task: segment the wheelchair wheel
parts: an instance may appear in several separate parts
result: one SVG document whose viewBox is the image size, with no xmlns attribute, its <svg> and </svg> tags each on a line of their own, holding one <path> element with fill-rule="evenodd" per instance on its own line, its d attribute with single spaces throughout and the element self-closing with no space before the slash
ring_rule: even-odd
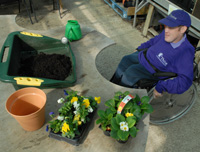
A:
<svg viewBox="0 0 200 152">
<path fill-rule="evenodd" d="M 196 98 L 197 90 L 195 84 L 192 84 L 192 85 L 187 91 L 182 94 L 170 94 L 165 92 L 162 97 L 155 99 L 153 97 L 153 92 L 154 88 L 151 89 L 148 93 L 149 97 L 153 100 L 150 100 L 150 103 L 154 109 L 154 112 L 150 114 L 150 123 L 155 124 L 166 124 L 174 121 L 178 119 L 188 112 L 194 103 Z"/>
</svg>

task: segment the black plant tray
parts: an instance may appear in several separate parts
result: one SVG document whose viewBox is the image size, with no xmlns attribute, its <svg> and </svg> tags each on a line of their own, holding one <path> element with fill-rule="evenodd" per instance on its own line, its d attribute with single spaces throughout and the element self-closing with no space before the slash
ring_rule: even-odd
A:
<svg viewBox="0 0 200 152">
<path fill-rule="evenodd" d="M 62 136 L 62 133 L 55 133 L 52 131 L 49 132 L 49 137 L 52 138 L 53 138 L 60 141 L 64 141 L 70 144 L 77 146 L 82 143 L 83 143 L 83 142 L 87 135 L 89 127 L 91 123 L 93 118 L 96 111 L 95 109 L 94 112 L 88 115 L 90 116 L 88 116 L 90 119 L 90 121 L 85 124 L 82 125 L 79 131 L 80 131 L 80 135 L 75 136 L 73 139 L 72 139 L 65 137 Z"/>
</svg>

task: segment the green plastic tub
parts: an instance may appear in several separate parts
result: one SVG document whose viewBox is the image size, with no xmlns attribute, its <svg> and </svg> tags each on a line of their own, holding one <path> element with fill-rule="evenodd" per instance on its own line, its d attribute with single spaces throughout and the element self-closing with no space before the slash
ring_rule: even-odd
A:
<svg viewBox="0 0 200 152">
<path fill-rule="evenodd" d="M 31 33 L 25 32 L 14 32 L 9 34 L 4 44 L 0 53 L 0 60 L 1 58 L 0 67 L 0 80 L 3 82 L 8 83 L 12 83 L 16 90 L 22 88 L 30 86 L 32 86 L 40 88 L 60 88 L 69 87 L 74 85 L 76 81 L 76 63 L 75 58 L 70 46 L 70 43 L 64 44 L 62 44 L 60 40 L 45 36 L 38 34 Z M 39 53 L 42 52 L 46 54 L 60 54 L 65 55 L 69 57 L 72 63 L 72 70 L 69 76 L 64 80 L 59 80 L 43 78 L 29 77 L 24 76 L 22 77 L 17 75 L 18 71 L 20 67 L 20 62 L 21 58 L 22 58 L 34 55 Z"/>
</svg>

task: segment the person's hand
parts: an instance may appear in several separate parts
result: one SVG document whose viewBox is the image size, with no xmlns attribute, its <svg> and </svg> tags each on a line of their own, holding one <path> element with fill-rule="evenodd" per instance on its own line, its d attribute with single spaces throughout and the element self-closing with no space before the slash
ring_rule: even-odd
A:
<svg viewBox="0 0 200 152">
<path fill-rule="evenodd" d="M 155 98 L 162 97 L 162 93 L 157 92 L 156 88 L 155 90 L 154 88 L 153 97 Z"/>
<path fill-rule="evenodd" d="M 132 52 L 137 52 L 139 50 L 135 50 Z"/>
</svg>

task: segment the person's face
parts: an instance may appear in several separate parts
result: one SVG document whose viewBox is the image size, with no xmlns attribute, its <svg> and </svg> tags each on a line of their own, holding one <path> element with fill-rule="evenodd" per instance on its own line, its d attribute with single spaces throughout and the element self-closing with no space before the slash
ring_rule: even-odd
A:
<svg viewBox="0 0 200 152">
<path fill-rule="evenodd" d="M 175 43 L 179 42 L 182 38 L 184 34 L 187 29 L 187 28 L 186 26 L 182 26 L 174 27 L 165 26 L 165 41 L 171 43 Z"/>
</svg>

